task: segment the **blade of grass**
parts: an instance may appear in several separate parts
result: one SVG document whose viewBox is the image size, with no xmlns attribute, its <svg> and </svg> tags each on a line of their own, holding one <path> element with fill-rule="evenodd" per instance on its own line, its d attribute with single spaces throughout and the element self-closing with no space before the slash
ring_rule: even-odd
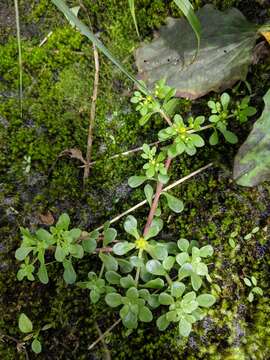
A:
<svg viewBox="0 0 270 360">
<path fill-rule="evenodd" d="M 135 9 L 135 1 L 133 0 L 128 0 L 129 5 L 131 14 L 132 16 L 136 31 L 137 34 L 140 39 L 140 37 L 139 31 L 136 18 Z"/>
<path fill-rule="evenodd" d="M 19 13 L 18 0 L 14 0 L 15 9 L 16 21 L 17 36 L 18 48 L 18 52 L 19 70 L 19 94 L 20 102 L 21 118 L 22 116 L 22 102 L 23 90 L 22 67 L 22 56 L 21 45 L 20 26 L 20 22 Z"/>
<path fill-rule="evenodd" d="M 174 2 L 179 8 L 187 19 L 193 30 L 196 36 L 197 40 L 197 53 L 198 51 L 200 46 L 201 30 L 201 25 L 196 15 L 195 14 L 193 7 L 189 0 L 174 0 Z"/>
<path fill-rule="evenodd" d="M 92 41 L 99 50 L 113 63 L 132 81 L 137 85 L 140 90 L 148 94 L 150 94 L 149 90 L 143 86 L 141 82 L 139 81 L 131 74 L 126 70 L 119 60 L 118 61 L 115 57 L 103 44 L 94 34 L 92 31 L 90 31 L 84 23 L 78 19 L 65 3 L 63 0 L 51 0 L 57 7 L 66 17 L 67 19 L 75 25 L 77 29 L 91 41 Z"/>
</svg>

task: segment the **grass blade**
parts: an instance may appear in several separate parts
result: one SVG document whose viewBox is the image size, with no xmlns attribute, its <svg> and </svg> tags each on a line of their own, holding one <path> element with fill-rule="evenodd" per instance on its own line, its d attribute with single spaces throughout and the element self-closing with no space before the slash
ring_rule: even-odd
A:
<svg viewBox="0 0 270 360">
<path fill-rule="evenodd" d="M 69 22 L 73 23 L 82 34 L 86 36 L 89 40 L 93 42 L 100 51 L 113 63 L 132 81 L 137 85 L 139 89 L 148 94 L 149 94 L 149 90 L 143 86 L 141 82 L 140 82 L 131 74 L 125 69 L 121 62 L 117 60 L 114 56 L 103 44 L 85 24 L 77 18 L 74 14 L 65 3 L 63 0 L 51 0 L 64 15 L 65 15 Z"/>
<path fill-rule="evenodd" d="M 17 37 L 18 47 L 18 51 L 19 69 L 19 92 L 20 102 L 21 118 L 22 116 L 22 104 L 23 88 L 22 69 L 22 55 L 21 46 L 20 27 L 19 11 L 18 4 L 18 0 L 14 0 L 15 9 L 16 21 Z"/>
<path fill-rule="evenodd" d="M 132 16 L 136 31 L 137 34 L 140 39 L 140 37 L 139 31 L 136 18 L 135 9 L 135 1 L 133 0 L 128 0 L 129 5 L 131 14 Z"/>
<path fill-rule="evenodd" d="M 197 40 L 197 53 L 198 51 L 200 46 L 201 30 L 201 26 L 199 21 L 196 15 L 195 14 L 192 4 L 188 1 L 190 0 L 174 0 L 174 2 L 179 8 L 187 19 L 191 26 L 196 36 Z"/>
</svg>

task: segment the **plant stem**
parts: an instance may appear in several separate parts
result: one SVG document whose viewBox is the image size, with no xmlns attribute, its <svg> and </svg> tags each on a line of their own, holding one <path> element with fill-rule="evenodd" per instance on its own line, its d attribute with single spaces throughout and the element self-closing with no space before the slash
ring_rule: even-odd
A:
<svg viewBox="0 0 270 360">
<path fill-rule="evenodd" d="M 159 200 L 164 184 L 160 182 L 158 182 L 156 187 L 156 191 L 154 199 L 152 203 L 151 207 L 147 220 L 144 230 L 143 235 L 145 237 L 148 231 L 151 226 L 154 216 L 158 206 Z M 165 167 L 167 171 L 169 169 L 172 159 L 172 158 L 168 157 L 165 163 Z"/>
<path fill-rule="evenodd" d="M 170 274 L 166 274 L 166 276 L 165 276 L 167 281 L 169 285 L 172 285 L 172 280 L 170 276 L 168 275 Z"/>
<path fill-rule="evenodd" d="M 172 126 L 172 122 L 171 120 L 166 113 L 165 113 L 163 109 L 160 109 L 159 114 L 160 112 L 160 114 L 170 126 Z"/>
<path fill-rule="evenodd" d="M 99 278 L 101 278 L 103 274 L 105 266 L 104 267 L 104 263 L 102 263 L 102 266 L 99 274 Z"/>
<path fill-rule="evenodd" d="M 94 59 L 95 65 L 94 87 L 93 88 L 92 102 L 91 106 L 90 117 L 88 133 L 87 147 L 86 154 L 86 164 L 84 168 L 84 177 L 83 175 L 84 180 L 84 182 L 89 175 L 90 171 L 90 165 L 92 149 L 93 139 L 93 132 L 95 120 L 96 104 L 97 96 L 98 92 L 99 76 L 99 58 L 97 49 L 95 45 L 93 44 Z"/>
<path fill-rule="evenodd" d="M 109 328 L 101 335 L 100 335 L 98 339 L 91 344 L 88 348 L 88 350 L 91 350 L 92 349 L 112 330 L 121 322 L 121 319 L 119 319 Z"/>
<path fill-rule="evenodd" d="M 18 0 L 14 0 L 15 9 L 16 21 L 17 34 L 18 50 L 19 68 L 19 90 L 20 102 L 21 118 L 23 112 L 22 105 L 23 87 L 22 81 L 23 83 L 22 74 L 22 53 L 21 46 L 20 27 L 20 22 L 19 13 Z"/>
<path fill-rule="evenodd" d="M 140 272 L 141 267 L 139 265 L 136 270 L 135 281 L 135 286 L 137 289 L 138 285 L 138 284 Z M 138 258 L 140 259 L 142 258 L 143 250 L 144 249 L 139 249 Z"/>
<path fill-rule="evenodd" d="M 200 173 L 205 170 L 213 166 L 213 163 L 210 163 L 200 168 L 184 177 L 169 185 L 162 190 L 162 193 L 167 191 L 184 182 Z M 147 203 L 147 200 L 144 200 L 132 207 L 126 211 L 120 214 L 114 218 L 110 220 L 110 222 L 111 224 L 116 222 L 122 218 L 123 216 L 127 215 L 132 212 L 139 208 Z M 104 226 L 102 225 L 95 230 L 102 230 Z"/>
</svg>

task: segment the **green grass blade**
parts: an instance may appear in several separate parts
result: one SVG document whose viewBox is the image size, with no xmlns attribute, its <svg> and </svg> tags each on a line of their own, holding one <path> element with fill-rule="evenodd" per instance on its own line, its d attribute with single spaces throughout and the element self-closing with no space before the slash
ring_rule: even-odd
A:
<svg viewBox="0 0 270 360">
<path fill-rule="evenodd" d="M 197 40 L 197 44 L 198 46 L 197 51 L 198 51 L 200 46 L 201 30 L 201 26 L 199 21 L 196 15 L 195 14 L 192 4 L 188 1 L 190 0 L 174 0 L 175 3 L 183 13 L 185 17 L 186 17 L 192 28 L 196 36 Z"/>
<path fill-rule="evenodd" d="M 23 88 L 22 69 L 22 58 L 21 43 L 20 30 L 19 11 L 18 4 L 18 0 L 14 0 L 15 9 L 16 21 L 17 34 L 18 50 L 19 69 L 19 91 L 20 103 L 21 117 L 22 115 L 22 106 Z"/>
<path fill-rule="evenodd" d="M 140 39 L 140 37 L 139 31 L 136 18 L 135 9 L 135 1 L 133 0 L 128 0 L 129 5 L 131 14 L 132 16 L 136 31 L 137 34 Z"/>
<path fill-rule="evenodd" d="M 117 60 L 114 56 L 103 44 L 94 34 L 93 32 L 89 30 L 87 26 L 74 15 L 74 14 L 65 3 L 63 0 L 51 0 L 64 15 L 65 15 L 69 22 L 73 23 L 82 34 L 86 36 L 89 40 L 93 42 L 100 51 L 114 64 L 132 81 L 138 86 L 138 88 L 147 93 L 150 91 L 142 85 L 136 78 L 125 69 L 121 62 Z"/>
</svg>

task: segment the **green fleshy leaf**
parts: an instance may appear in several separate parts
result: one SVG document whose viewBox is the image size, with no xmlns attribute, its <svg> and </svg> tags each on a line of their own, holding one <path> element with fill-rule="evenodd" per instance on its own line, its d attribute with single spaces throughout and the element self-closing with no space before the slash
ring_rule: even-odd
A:
<svg viewBox="0 0 270 360">
<path fill-rule="evenodd" d="M 114 245 L 113 248 L 113 252 L 117 255 L 121 256 L 127 253 L 133 249 L 135 248 L 135 244 L 125 241 L 124 242 L 120 242 Z"/>
<path fill-rule="evenodd" d="M 117 235 L 117 232 L 114 228 L 110 228 L 105 231 L 104 232 L 104 241 L 103 239 L 104 246 L 108 246 L 107 245 L 115 240 Z"/>
<path fill-rule="evenodd" d="M 92 303 L 95 304 L 100 300 L 100 293 L 96 290 L 91 290 L 90 293 L 90 298 Z"/>
<path fill-rule="evenodd" d="M 159 330 L 162 331 L 166 330 L 170 323 L 171 322 L 167 320 L 166 315 L 167 314 L 163 315 L 162 315 L 158 318 L 156 323 Z"/>
<path fill-rule="evenodd" d="M 198 302 L 199 306 L 208 308 L 212 306 L 215 302 L 216 300 L 214 296 L 210 294 L 201 294 L 203 295 L 199 295 L 196 300 Z"/>
<path fill-rule="evenodd" d="M 174 265 L 175 261 L 175 257 L 173 256 L 168 256 L 163 260 L 162 264 L 164 268 L 166 271 L 170 271 Z"/>
<path fill-rule="evenodd" d="M 157 260 L 149 260 L 146 265 L 146 268 L 148 272 L 154 275 L 160 276 L 161 275 L 166 275 L 166 272 L 163 267 L 161 263 Z"/>
<path fill-rule="evenodd" d="M 105 300 L 107 304 L 111 307 L 113 307 L 113 308 L 118 306 L 122 304 L 122 298 L 120 294 L 114 293 L 110 293 L 105 296 Z"/>
<path fill-rule="evenodd" d="M 179 254 L 176 257 L 176 261 L 179 265 L 183 266 L 182 265 L 189 262 L 190 261 L 190 257 L 189 257 L 188 253 L 184 252 Z"/>
<path fill-rule="evenodd" d="M 187 252 L 189 248 L 190 244 L 189 241 L 183 238 L 179 239 L 181 240 L 178 240 L 177 244 L 180 250 L 184 251 L 182 252 Z"/>
<path fill-rule="evenodd" d="M 192 325 L 188 321 L 183 318 L 182 318 L 179 323 L 179 331 L 180 335 L 184 337 L 188 337 L 192 329 Z"/>
<path fill-rule="evenodd" d="M 21 332 L 25 333 L 29 333 L 33 331 L 33 325 L 31 320 L 23 313 L 21 315 L 20 313 L 19 321 L 18 325 Z"/>
<path fill-rule="evenodd" d="M 171 288 L 171 295 L 176 298 L 180 298 L 183 294 L 185 290 L 185 285 L 181 282 L 176 281 L 172 283 Z"/>
<path fill-rule="evenodd" d="M 38 339 L 34 339 L 32 342 L 31 347 L 32 351 L 37 354 L 38 354 L 42 352 L 42 346 L 39 340 Z"/>
<path fill-rule="evenodd" d="M 32 247 L 24 247 L 22 246 L 16 250 L 15 255 L 16 259 L 20 261 L 23 261 L 27 256 L 34 248 Z"/>
<path fill-rule="evenodd" d="M 105 273 L 105 277 L 106 279 L 110 284 L 119 285 L 120 283 L 121 276 L 117 273 L 114 271 L 108 271 Z"/>
<path fill-rule="evenodd" d="M 86 253 L 90 253 L 90 254 L 94 252 L 95 251 L 97 247 L 97 243 L 95 239 L 91 238 L 87 239 L 86 239 L 82 241 L 82 245 L 84 250 Z"/>
<path fill-rule="evenodd" d="M 199 290 L 202 284 L 202 279 L 198 275 L 193 273 L 191 276 L 191 280 L 192 286 L 195 291 Z"/>
<path fill-rule="evenodd" d="M 212 246 L 211 245 L 207 245 L 205 246 L 200 249 L 200 257 L 207 258 L 205 257 L 210 257 L 212 256 L 214 251 Z"/>
<path fill-rule="evenodd" d="M 127 288 L 134 287 L 135 285 L 135 281 L 131 275 L 127 275 L 126 277 L 123 277 L 120 279 L 120 283 L 123 288 Z"/>
<path fill-rule="evenodd" d="M 152 199 L 153 197 L 154 191 L 151 185 L 147 184 L 146 186 L 145 184 L 144 191 L 145 195 L 147 200 L 149 204 L 150 207 L 152 203 Z"/>
<path fill-rule="evenodd" d="M 70 218 L 68 214 L 64 213 L 59 217 L 59 218 L 56 224 L 56 228 L 64 230 L 68 230 L 68 228 L 70 224 Z"/>
<path fill-rule="evenodd" d="M 55 253 L 55 259 L 59 262 L 63 262 L 66 256 L 66 254 L 62 247 L 58 245 L 57 245 Z"/>
<path fill-rule="evenodd" d="M 49 281 L 46 265 L 44 264 L 40 265 L 40 266 L 37 274 L 39 279 L 43 284 L 47 284 Z"/>
<path fill-rule="evenodd" d="M 183 204 L 182 200 L 180 200 L 173 196 L 165 192 L 163 193 L 162 193 L 166 198 L 167 199 L 167 203 L 170 209 L 176 213 L 178 213 L 182 212 L 184 208 L 184 204 Z"/>
<path fill-rule="evenodd" d="M 128 184 L 131 188 L 135 188 L 140 186 L 142 184 L 147 180 L 147 177 L 143 176 L 131 176 L 128 180 Z"/>
<path fill-rule="evenodd" d="M 143 286 L 147 288 L 160 289 L 164 287 L 164 282 L 161 278 L 157 278 L 153 280 L 147 281 Z"/>
<path fill-rule="evenodd" d="M 173 297 L 172 296 L 168 294 L 163 292 L 164 293 L 159 294 L 159 300 L 160 304 L 165 305 L 170 305 L 174 303 Z"/>
<path fill-rule="evenodd" d="M 76 273 L 70 260 L 66 260 L 66 258 L 63 262 L 64 270 L 63 278 L 67 284 L 71 284 L 75 283 L 76 279 Z"/>
<path fill-rule="evenodd" d="M 214 146 L 218 144 L 219 139 L 218 132 L 215 130 L 211 135 L 209 139 L 209 142 L 211 146 Z"/>
<path fill-rule="evenodd" d="M 137 239 L 140 237 L 137 228 L 137 221 L 135 217 L 131 215 L 128 215 L 124 223 L 124 228 L 127 233 L 133 236 Z"/>
<path fill-rule="evenodd" d="M 108 271 L 117 271 L 118 267 L 118 263 L 116 259 L 111 255 L 109 254 L 105 254 L 101 253 L 100 252 L 99 257 L 102 261 L 104 263 L 105 267 Z"/>
<path fill-rule="evenodd" d="M 139 320 L 143 322 L 151 322 L 153 320 L 153 316 L 151 311 L 150 310 L 150 309 L 145 306 L 143 306 L 139 308 Z"/>
</svg>

